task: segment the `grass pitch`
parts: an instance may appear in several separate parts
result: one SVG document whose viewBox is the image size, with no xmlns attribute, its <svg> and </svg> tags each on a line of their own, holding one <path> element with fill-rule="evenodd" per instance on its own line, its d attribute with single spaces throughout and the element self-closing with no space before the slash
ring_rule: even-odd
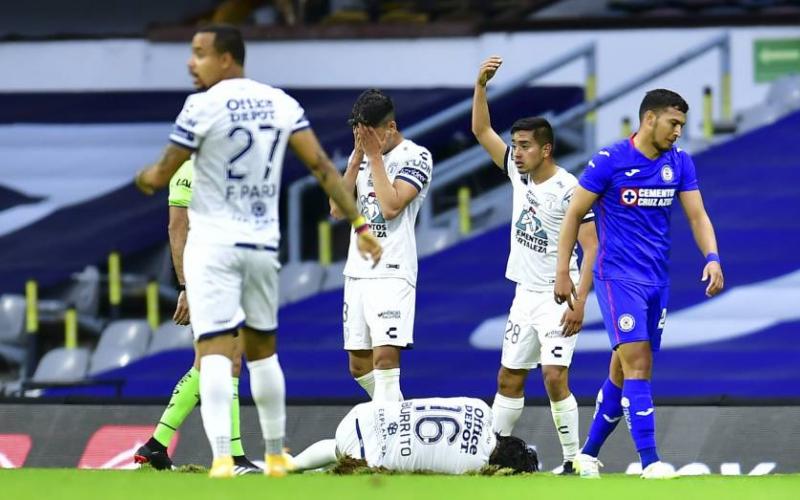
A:
<svg viewBox="0 0 800 500">
<path fill-rule="evenodd" d="M 599 480 L 582 480 L 576 477 L 555 477 L 545 473 L 510 477 L 414 475 L 370 475 L 338 476 L 322 473 L 294 475 L 278 480 L 259 476 L 246 476 L 223 480 L 211 480 L 203 473 L 158 472 L 153 470 L 131 471 L 110 471 L 63 469 L 0 469 L 0 489 L 3 499 L 15 500 L 40 499 L 89 500 L 141 499 L 190 500 L 241 498 L 293 500 L 314 499 L 396 499 L 411 500 L 484 499 L 501 500 L 545 498 L 558 500 L 572 498 L 590 500 L 607 498 L 652 500 L 661 499 L 679 500 L 700 499 L 800 499 L 800 475 L 685 477 L 668 481 L 644 481 L 635 476 L 608 474 Z"/>
</svg>

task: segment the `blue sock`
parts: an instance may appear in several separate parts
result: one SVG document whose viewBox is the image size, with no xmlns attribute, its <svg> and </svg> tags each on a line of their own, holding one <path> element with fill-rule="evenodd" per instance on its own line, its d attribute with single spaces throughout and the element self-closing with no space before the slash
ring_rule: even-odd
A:
<svg viewBox="0 0 800 500">
<path fill-rule="evenodd" d="M 623 414 L 623 410 L 621 405 L 622 389 L 613 384 L 608 378 L 597 395 L 595 412 L 587 440 L 580 452 L 594 457 L 598 456 L 601 446 L 616 427 Z"/>
<path fill-rule="evenodd" d="M 652 395 L 650 381 L 637 379 L 625 379 L 622 391 L 622 406 L 636 449 L 640 456 L 641 464 L 643 469 L 652 463 L 659 461 L 655 439 L 655 410 Z"/>
</svg>

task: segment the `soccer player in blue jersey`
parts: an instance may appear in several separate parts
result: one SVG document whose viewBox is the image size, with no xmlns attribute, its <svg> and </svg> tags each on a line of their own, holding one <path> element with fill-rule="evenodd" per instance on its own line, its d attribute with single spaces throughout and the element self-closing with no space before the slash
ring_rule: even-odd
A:
<svg viewBox="0 0 800 500">
<path fill-rule="evenodd" d="M 668 261 L 670 246 L 670 216 L 676 195 L 689 221 L 695 240 L 706 261 L 701 280 L 707 282 L 706 295 L 711 298 L 723 289 L 723 278 L 713 226 L 704 207 L 692 159 L 687 153 L 674 146 L 685 125 L 688 105 L 679 94 L 665 89 L 656 89 L 647 93 L 640 106 L 640 128 L 633 136 L 598 152 L 591 160 L 580 178 L 562 226 L 559 242 L 555 295 L 555 302 L 571 304 L 576 290 L 569 276 L 569 258 L 572 253 L 583 216 L 593 205 L 599 241 L 599 250 L 594 270 L 596 294 L 613 349 L 608 378 L 598 393 L 595 416 L 586 442 L 578 458 L 581 477 L 599 477 L 598 454 L 603 443 L 624 415 L 639 454 L 644 478 L 668 478 L 676 476 L 674 469 L 659 460 L 655 439 L 655 412 L 651 389 L 652 353 L 659 350 L 667 312 L 668 282 Z"/>
</svg>

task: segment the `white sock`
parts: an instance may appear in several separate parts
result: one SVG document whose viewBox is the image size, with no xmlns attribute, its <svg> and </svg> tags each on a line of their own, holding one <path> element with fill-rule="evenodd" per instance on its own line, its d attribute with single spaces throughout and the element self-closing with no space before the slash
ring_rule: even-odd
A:
<svg viewBox="0 0 800 500">
<path fill-rule="evenodd" d="M 285 382 L 284 375 L 278 360 L 278 354 L 248 363 L 250 374 L 251 393 L 257 409 L 260 423 L 265 442 L 265 452 L 272 455 L 282 453 L 283 443 L 285 432 L 286 412 L 285 407 Z"/>
<path fill-rule="evenodd" d="M 375 372 L 371 371 L 366 374 L 360 377 L 354 377 L 355 381 L 366 391 L 372 399 L 375 387 L 375 382 L 374 373 Z"/>
<path fill-rule="evenodd" d="M 400 367 L 393 369 L 381 370 L 377 369 L 373 370 L 375 387 L 374 388 L 373 401 L 381 402 L 386 401 L 392 402 L 402 400 L 402 394 L 400 388 Z"/>
<path fill-rule="evenodd" d="M 550 402 L 553 419 L 562 448 L 564 461 L 571 461 L 575 459 L 579 449 L 579 428 L 578 405 L 574 395 L 570 394 L 571 395 L 561 401 L 555 402 Z"/>
<path fill-rule="evenodd" d="M 524 406 L 524 397 L 516 398 L 506 397 L 497 392 L 492 407 L 493 417 L 493 431 L 503 436 L 507 436 L 511 435 L 515 425 L 522 413 Z"/>
<path fill-rule="evenodd" d="M 297 470 L 303 470 L 316 469 L 336 462 L 337 458 L 336 453 L 336 439 L 325 439 L 317 442 L 311 445 L 292 459 L 293 466 Z"/>
<path fill-rule="evenodd" d="M 200 383 L 201 413 L 203 425 L 215 459 L 221 456 L 227 456 L 231 454 L 230 448 L 231 430 L 231 412 L 233 393 L 231 370 L 233 362 L 225 356 L 217 354 L 203 356 L 200 361 Z"/>
</svg>

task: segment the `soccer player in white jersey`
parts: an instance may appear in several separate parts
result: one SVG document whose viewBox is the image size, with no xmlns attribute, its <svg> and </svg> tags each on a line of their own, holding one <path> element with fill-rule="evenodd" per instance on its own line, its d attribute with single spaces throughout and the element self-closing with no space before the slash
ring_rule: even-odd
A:
<svg viewBox="0 0 800 500">
<path fill-rule="evenodd" d="M 518 472 L 533 472 L 538 470 L 538 455 L 519 438 L 508 436 L 497 436 L 492 430 L 492 410 L 482 400 L 463 397 L 449 398 L 434 398 L 362 403 L 353 408 L 338 425 L 334 439 L 326 439 L 313 444 L 290 461 L 292 468 L 299 471 L 324 467 L 345 456 L 366 461 L 368 466 L 385 468 L 392 471 L 409 472 L 427 471 L 448 474 L 460 474 L 479 470 L 488 464 L 511 468 Z"/>
<path fill-rule="evenodd" d="M 170 136 L 170 143 L 158 162 L 136 174 L 136 185 L 147 194 L 166 186 L 177 169 L 195 152 L 195 174 L 189 214 L 190 227 L 184 255 L 186 288 L 201 367 L 200 372 L 201 418 L 215 458 L 209 473 L 210 477 L 232 477 L 234 470 L 230 447 L 232 391 L 231 367 L 234 345 L 232 334 L 239 328 L 248 362 L 252 395 L 257 407 L 266 447 L 265 473 L 278 478 L 287 472 L 282 450 L 285 431 L 285 382 L 275 351 L 278 299 L 278 199 L 283 158 L 287 146 L 291 146 L 356 228 L 359 250 L 379 263 L 381 246 L 356 208 L 352 195 L 343 189 L 340 177 L 320 146 L 299 103 L 279 89 L 243 77 L 245 47 L 240 33 L 235 27 L 214 25 L 199 29 L 193 38 L 189 69 L 196 87 L 205 90 L 188 97 Z"/>
<path fill-rule="evenodd" d="M 576 178 L 555 163 L 553 156 L 554 136 L 550 125 L 544 118 L 524 118 L 516 121 L 512 127 L 512 146 L 508 147 L 491 126 L 485 87 L 502 63 L 502 59 L 494 55 L 481 65 L 474 90 L 472 131 L 495 163 L 509 176 L 513 190 L 513 207 L 510 253 L 505 277 L 517 284 L 504 335 L 501 364 L 498 376 L 498 390 L 493 403 L 495 431 L 502 435 L 510 435 L 524 407 L 524 387 L 529 371 L 541 364 L 544 383 L 551 406 L 551 411 L 563 452 L 563 465 L 555 471 L 560 474 L 572 474 L 579 445 L 578 405 L 568 386 L 568 373 L 578 333 L 582 326 L 585 302 L 591 288 L 592 278 L 591 270 L 597 252 L 597 237 L 591 212 L 584 218 L 578 238 L 584 253 L 574 310 L 554 303 L 552 296 L 555 279 L 559 230 L 577 182 Z M 574 281 L 578 282 L 577 256 L 573 251 L 570 264 L 570 271 Z"/>
<path fill-rule="evenodd" d="M 394 401 L 402 399 L 400 384 L 400 350 L 412 347 L 415 306 L 415 291 L 418 267 L 415 238 L 415 220 L 429 188 L 432 172 L 432 158 L 428 150 L 403 137 L 397 126 L 392 100 L 380 90 L 370 89 L 362 93 L 354 104 L 350 121 L 355 139 L 355 147 L 343 177 L 345 188 L 350 192 L 355 191 L 359 210 L 366 218 L 374 235 L 381 241 L 384 251 L 381 265 L 373 266 L 358 256 L 356 235 L 352 235 L 344 273 L 345 277 L 343 316 L 344 349 L 349 352 L 349 367 L 352 375 L 375 401 Z M 332 200 L 331 213 L 335 217 L 342 215 Z"/>
</svg>

